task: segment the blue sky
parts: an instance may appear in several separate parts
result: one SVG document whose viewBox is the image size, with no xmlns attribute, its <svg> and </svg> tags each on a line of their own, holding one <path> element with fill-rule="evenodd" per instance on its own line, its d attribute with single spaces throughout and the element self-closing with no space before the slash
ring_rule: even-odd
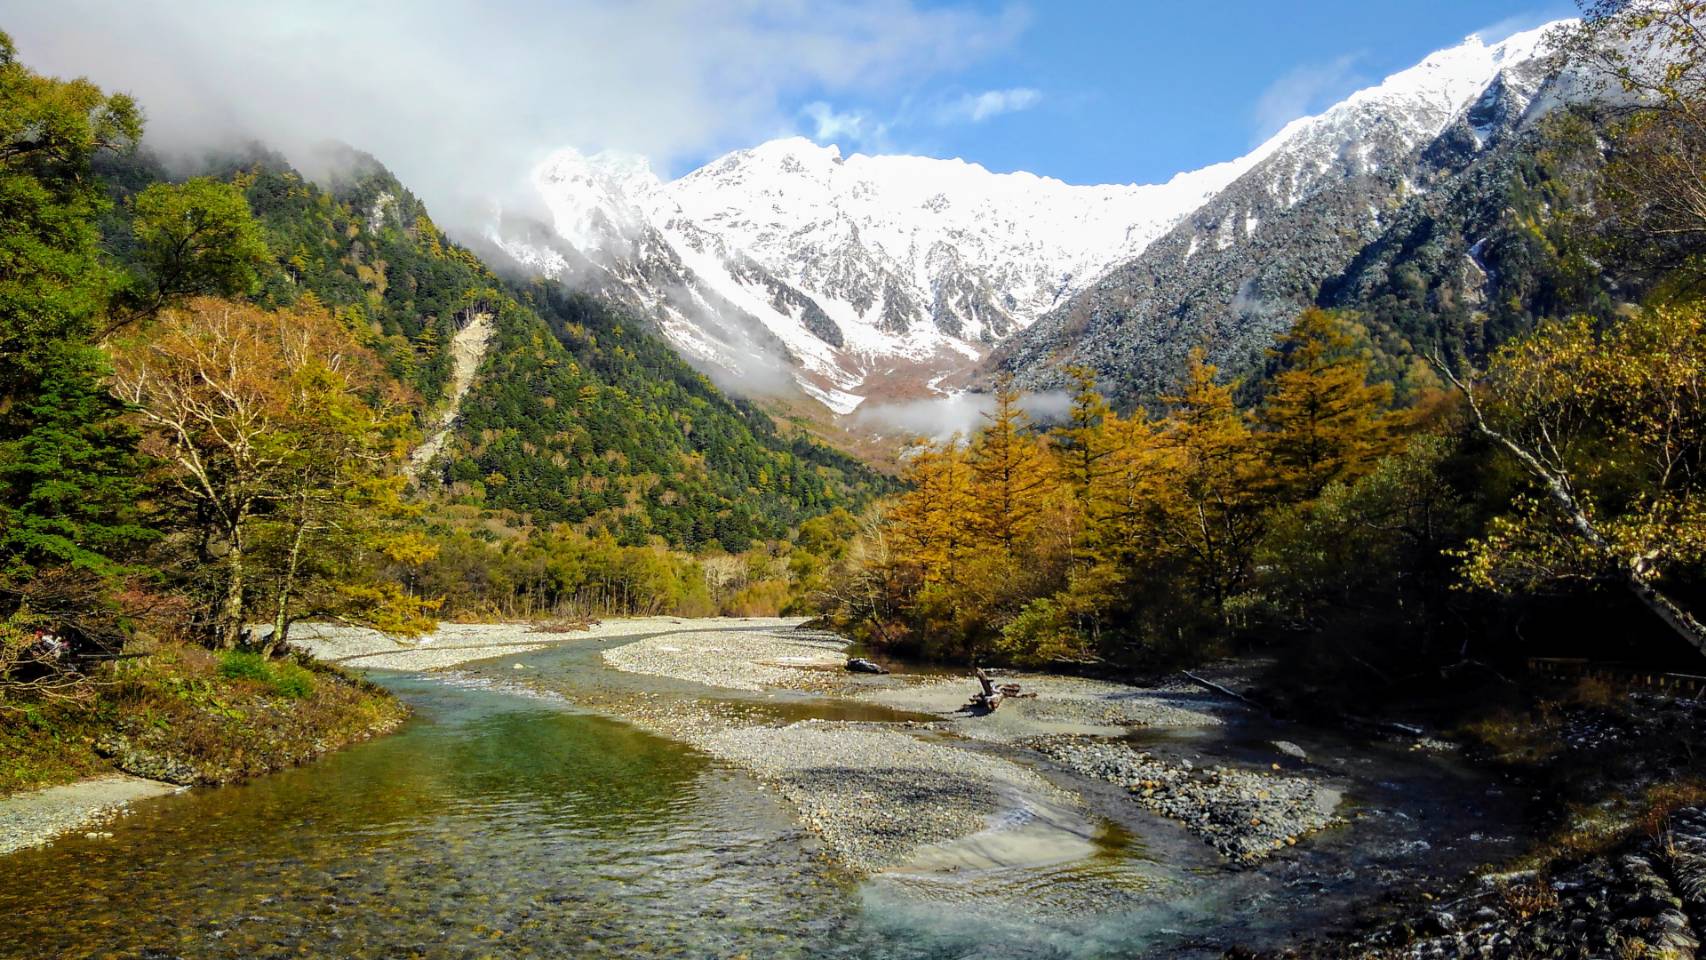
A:
<svg viewBox="0 0 1706 960">
<path fill-rule="evenodd" d="M 1293 117 L 1314 111 L 1477 31 L 1491 39 L 1576 13 L 1569 0 L 1310 0 L 1306 3 L 1267 3 L 1248 0 L 1166 3 L 1081 0 L 1028 7 L 1023 25 L 1008 44 L 963 67 L 869 99 L 806 96 L 800 101 L 811 133 L 826 103 L 837 115 L 862 119 L 860 132 L 827 131 L 828 137 L 870 148 L 964 157 L 996 170 L 1025 169 L 1077 183 L 1150 181 L 1239 155 Z M 974 123 L 970 110 L 955 110 L 989 91 L 1019 92 L 1017 96 L 983 103 L 1011 107 L 1006 113 L 988 110 Z"/>
<path fill-rule="evenodd" d="M 332 138 L 371 151 L 425 199 L 443 222 L 482 223 L 494 202 L 526 203 L 529 170 L 559 148 L 644 154 L 661 174 L 678 175 L 724 152 L 782 135 L 809 134 L 847 149 L 964 157 L 998 171 L 1024 169 L 1074 182 L 1148 182 L 1241 154 L 1278 126 L 1480 30 L 1496 35 L 1574 13 L 1571 0 L 1311 0 L 1289 3 L 1230 0 L 472 0 L 52 0 L 0 0 L 0 18 L 28 64 L 51 73 L 84 76 L 141 98 L 155 146 L 194 150 L 240 137 L 263 140 L 301 161 L 316 143 Z"/>
</svg>

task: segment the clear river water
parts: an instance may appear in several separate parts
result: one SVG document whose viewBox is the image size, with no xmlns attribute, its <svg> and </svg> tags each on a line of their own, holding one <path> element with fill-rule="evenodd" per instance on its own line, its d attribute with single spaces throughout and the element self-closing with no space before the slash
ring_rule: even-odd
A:
<svg viewBox="0 0 1706 960">
<path fill-rule="evenodd" d="M 1418 850 L 1434 851 L 1426 869 L 1456 868 L 1451 839 L 1498 826 L 1503 817 L 1480 806 L 1486 785 L 1393 757 L 1362 757 L 1360 806 L 1381 814 L 1311 844 L 1309 852 L 1255 871 L 1234 871 L 1179 830 L 1156 828 L 1142 816 L 1105 822 L 1091 859 L 1026 878 L 988 908 L 893 881 L 852 878 L 828 860 L 785 805 L 748 775 L 677 743 L 566 704 L 427 677 L 378 673 L 417 713 L 399 733 L 343 751 L 316 764 L 229 788 L 199 789 L 140 803 L 101 840 L 74 836 L 0 859 L 0 958 L 222 958 L 842 958 L 917 960 L 1218 955 L 1229 942 L 1271 943 L 1308 932 L 1322 917 L 1407 871 Z M 548 678 L 554 663 L 585 664 L 587 654 L 546 652 L 527 658 Z M 1128 890 L 1118 901 L 1085 901 L 1075 890 Z M 1246 733 L 1228 733 L 1221 752 L 1235 756 Z"/>
</svg>

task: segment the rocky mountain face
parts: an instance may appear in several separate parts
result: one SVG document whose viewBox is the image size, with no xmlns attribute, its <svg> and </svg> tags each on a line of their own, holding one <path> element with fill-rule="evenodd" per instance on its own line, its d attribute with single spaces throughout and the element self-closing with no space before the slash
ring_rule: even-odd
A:
<svg viewBox="0 0 1706 960">
<path fill-rule="evenodd" d="M 1098 371 L 1105 386 L 1125 401 L 1147 400 L 1172 388 L 1190 350 L 1203 346 L 1214 364 L 1234 370 L 1250 369 L 1303 305 L 1320 301 L 1330 286 L 1335 305 L 1358 306 L 1357 291 L 1373 281 L 1343 278 L 1365 251 L 1381 245 L 1388 268 L 1415 249 L 1397 238 L 1440 193 L 1458 189 L 1494 157 L 1502 157 L 1553 99 L 1543 95 L 1558 75 L 1559 66 L 1543 47 L 1544 27 L 1489 46 L 1474 37 L 1282 131 L 1267 155 L 1136 257 L 1124 261 L 995 351 L 990 368 L 1011 372 L 1025 387 L 1046 388 L 1062 384 L 1064 367 L 1081 363 Z"/>
<path fill-rule="evenodd" d="M 946 377 L 973 369 L 993 345 L 1064 301 L 1115 262 L 1136 255 L 1253 162 L 1249 158 L 1181 175 L 1162 185 L 1079 187 L 1023 173 L 995 174 L 961 161 L 902 156 L 842 156 L 839 150 L 793 137 L 730 154 L 677 180 L 663 182 L 635 158 L 562 151 L 535 171 L 535 182 L 550 222 L 505 217 L 488 238 L 526 268 L 601 292 L 642 312 L 686 355 L 706 369 L 749 387 L 803 391 L 836 413 L 850 413 L 871 395 L 893 400 L 927 394 Z"/>
<path fill-rule="evenodd" d="M 1368 285 L 1345 277 L 1363 252 L 1415 217 L 1408 212 L 1508 147 L 1557 96 L 1558 66 L 1545 50 L 1543 27 L 1491 45 L 1473 37 L 1285 129 L 1245 156 L 1149 186 L 1073 186 L 1024 173 L 996 174 L 959 160 L 850 155 L 794 137 L 731 153 L 677 180 L 663 181 L 638 159 L 562 151 L 534 171 L 544 216 L 505 215 L 487 237 L 527 270 L 589 289 L 641 313 L 698 367 L 746 392 L 804 393 L 838 416 L 863 405 L 945 394 L 1002 370 L 1032 389 L 1059 386 L 1066 366 L 1083 363 L 1100 371 L 1105 388 L 1126 400 L 1150 398 L 1171 386 L 1190 348 L 1201 345 L 1224 367 L 1250 366 L 1303 304 Z"/>
</svg>

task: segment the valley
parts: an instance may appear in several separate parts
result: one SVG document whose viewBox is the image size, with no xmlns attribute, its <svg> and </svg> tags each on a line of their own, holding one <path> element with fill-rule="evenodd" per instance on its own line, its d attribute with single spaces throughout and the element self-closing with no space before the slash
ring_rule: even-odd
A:
<svg viewBox="0 0 1706 960">
<path fill-rule="evenodd" d="M 843 1 L 366 5 L 0 4 L 0 960 L 625 957 L 1089 960 L 1114 957 L 1691 959 L 1706 937 L 1706 7 L 1694 0 L 1312 4 L 1291 7 Z"/>
</svg>

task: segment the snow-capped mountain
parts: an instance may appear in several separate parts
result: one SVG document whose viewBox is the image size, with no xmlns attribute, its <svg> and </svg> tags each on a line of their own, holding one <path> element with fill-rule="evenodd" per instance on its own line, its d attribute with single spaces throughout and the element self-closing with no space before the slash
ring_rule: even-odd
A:
<svg viewBox="0 0 1706 960">
<path fill-rule="evenodd" d="M 888 396 L 974 366 L 992 345 L 1077 291 L 1113 263 L 1134 255 L 1243 171 L 1250 158 L 1180 175 L 1164 185 L 1077 187 L 1026 173 L 996 174 L 962 161 L 905 156 L 842 156 L 838 148 L 791 137 L 730 154 L 677 180 L 663 182 L 638 158 L 563 150 L 535 170 L 534 181 L 551 218 L 548 232 L 507 221 L 491 238 L 514 258 L 539 272 L 590 283 L 644 308 L 678 347 L 699 362 L 746 378 L 756 365 L 768 375 L 781 368 L 803 390 L 840 414 L 853 410 L 879 380 Z"/>
<path fill-rule="evenodd" d="M 726 155 L 676 180 L 663 181 L 639 158 L 563 150 L 535 169 L 534 182 L 551 222 L 502 218 L 490 237 L 522 265 L 593 287 L 643 310 L 690 359 L 756 391 L 796 386 L 840 415 L 869 399 L 898 400 L 926 395 L 944 381 L 966 376 L 1003 340 L 1002 362 L 1017 369 L 1051 366 L 1073 350 L 1087 314 L 1105 314 L 1109 285 L 1166 245 L 1173 266 L 1193 261 L 1238 275 L 1238 263 L 1284 226 L 1277 222 L 1316 197 L 1382 172 L 1401 191 L 1408 160 L 1495 90 L 1535 84 L 1544 27 L 1489 45 L 1473 37 L 1348 98 L 1318 116 L 1296 120 L 1248 155 L 1151 185 L 1074 186 L 1026 173 L 998 174 L 959 160 L 852 154 L 796 137 Z M 1375 190 L 1339 233 L 1361 237 L 1376 229 L 1387 198 Z M 1143 309 L 1165 314 L 1192 290 L 1157 290 Z M 1479 138 L 1493 135 L 1493 125 L 1470 126 Z M 1239 295 L 1236 278 L 1221 307 Z"/>
</svg>

